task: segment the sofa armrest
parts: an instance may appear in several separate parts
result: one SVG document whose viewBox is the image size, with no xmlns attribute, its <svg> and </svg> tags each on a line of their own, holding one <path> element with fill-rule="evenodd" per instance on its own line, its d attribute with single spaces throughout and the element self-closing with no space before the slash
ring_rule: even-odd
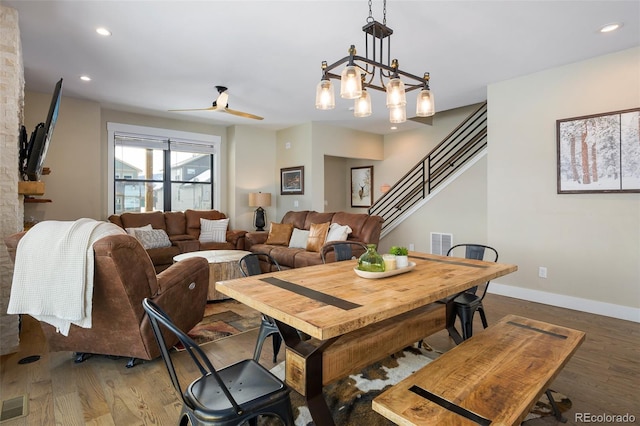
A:
<svg viewBox="0 0 640 426">
<path fill-rule="evenodd" d="M 247 231 L 241 230 L 228 230 L 226 233 L 226 241 L 234 245 L 235 249 L 243 250 L 245 246 L 245 234 L 247 234 Z"/>
<path fill-rule="evenodd" d="M 264 231 L 259 231 L 255 232 L 247 232 L 245 236 L 245 244 L 246 250 L 249 250 L 252 245 L 257 244 L 264 244 L 268 237 L 268 232 Z"/>
<path fill-rule="evenodd" d="M 9 256 L 11 261 L 15 263 L 15 258 L 18 244 L 20 240 L 26 233 L 26 230 L 18 233 L 12 234 L 6 237 L 5 237 L 4 241 L 8 251 Z"/>
<path fill-rule="evenodd" d="M 208 287 L 209 273 L 209 265 L 207 260 L 202 257 L 192 257 L 173 264 L 168 268 L 157 275 L 158 288 L 157 293 L 159 295 L 169 292 L 176 286 L 185 290 L 189 289 L 190 285 L 194 282 L 196 286 L 201 286 Z"/>
</svg>

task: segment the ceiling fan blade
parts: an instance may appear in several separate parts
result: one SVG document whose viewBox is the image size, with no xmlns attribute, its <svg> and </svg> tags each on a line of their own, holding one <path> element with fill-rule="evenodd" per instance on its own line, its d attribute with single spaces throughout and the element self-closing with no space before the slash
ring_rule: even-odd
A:
<svg viewBox="0 0 640 426">
<path fill-rule="evenodd" d="M 258 120 L 263 120 L 264 118 L 259 116 L 244 112 L 234 110 L 227 108 L 220 110 L 237 116 Z"/>
<path fill-rule="evenodd" d="M 212 107 L 205 108 L 187 109 L 172 109 L 167 111 L 169 111 L 173 112 L 184 111 L 205 111 L 216 110 L 217 108 L 218 107 L 210 106 Z"/>
</svg>

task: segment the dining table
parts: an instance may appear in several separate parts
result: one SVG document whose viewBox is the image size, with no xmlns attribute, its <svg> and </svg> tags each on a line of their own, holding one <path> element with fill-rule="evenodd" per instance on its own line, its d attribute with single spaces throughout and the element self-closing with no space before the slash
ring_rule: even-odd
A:
<svg viewBox="0 0 640 426">
<path fill-rule="evenodd" d="M 454 340 L 460 341 L 460 336 L 455 327 L 455 311 L 452 300 L 460 293 L 499 277 L 517 271 L 517 265 L 435 255 L 418 252 L 409 252 L 409 267 L 377 273 L 367 273 L 357 270 L 358 263 L 356 259 L 280 271 L 236 279 L 216 282 L 216 290 L 274 319 L 282 336 L 285 346 L 285 382 L 304 397 L 316 426 L 334 425 L 332 414 L 322 394 L 323 386 L 354 373 L 432 334 L 447 329 Z"/>
</svg>

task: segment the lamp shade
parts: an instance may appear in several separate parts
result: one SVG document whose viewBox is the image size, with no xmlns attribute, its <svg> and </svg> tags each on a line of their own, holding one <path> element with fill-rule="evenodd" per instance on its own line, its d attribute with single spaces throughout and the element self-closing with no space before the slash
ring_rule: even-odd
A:
<svg viewBox="0 0 640 426">
<path fill-rule="evenodd" d="M 342 98 L 347 99 L 356 99 L 360 97 L 362 93 L 361 75 L 360 71 L 356 66 L 350 65 L 345 67 L 341 74 L 341 87 L 340 94 Z"/>
<path fill-rule="evenodd" d="M 334 92 L 333 85 L 331 81 L 327 79 L 323 79 L 318 83 L 316 91 L 316 100 L 315 104 L 316 108 L 322 110 L 327 110 L 335 108 L 335 97 Z"/>
<path fill-rule="evenodd" d="M 259 192 L 257 193 L 249 193 L 249 207 L 267 207 L 271 205 L 271 193 L 266 193 Z"/>
<path fill-rule="evenodd" d="M 359 98 L 355 100 L 354 105 L 354 116 L 359 117 L 369 117 L 372 113 L 372 108 L 370 96 L 366 90 L 362 90 L 362 94 Z"/>
<path fill-rule="evenodd" d="M 403 104 L 402 106 L 393 107 L 389 109 L 390 113 L 390 122 L 393 123 L 404 123 L 406 120 L 406 108 Z"/>
<path fill-rule="evenodd" d="M 405 85 L 400 79 L 396 77 L 389 80 L 386 88 L 387 94 L 386 100 L 386 104 L 388 108 L 392 108 L 406 105 Z"/>
<path fill-rule="evenodd" d="M 420 117 L 428 117 L 433 116 L 435 112 L 434 99 L 433 95 L 430 90 L 426 89 L 422 89 L 417 98 L 416 115 Z"/>
</svg>

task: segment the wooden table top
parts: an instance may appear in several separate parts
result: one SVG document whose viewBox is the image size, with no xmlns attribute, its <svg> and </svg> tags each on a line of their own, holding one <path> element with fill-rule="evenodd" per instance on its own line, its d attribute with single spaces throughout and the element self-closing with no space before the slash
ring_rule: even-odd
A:
<svg viewBox="0 0 640 426">
<path fill-rule="evenodd" d="M 497 425 L 519 425 L 532 406 L 545 391 L 584 340 L 585 332 L 513 315 L 508 315 L 495 324 L 488 327 L 449 351 L 375 398 L 373 402 L 373 409 L 397 424 L 405 426 L 430 424 L 445 425 L 474 425 L 491 423 Z"/>
<path fill-rule="evenodd" d="M 409 272 L 381 279 L 367 279 L 358 276 L 353 269 L 358 265 L 356 260 L 338 262 L 289 270 L 225 281 L 217 281 L 216 290 L 263 313 L 321 340 L 330 339 L 415 309 L 461 292 L 469 288 L 518 270 L 516 265 L 505 264 L 411 252 L 409 261 L 417 263 L 415 268 Z"/>
</svg>

